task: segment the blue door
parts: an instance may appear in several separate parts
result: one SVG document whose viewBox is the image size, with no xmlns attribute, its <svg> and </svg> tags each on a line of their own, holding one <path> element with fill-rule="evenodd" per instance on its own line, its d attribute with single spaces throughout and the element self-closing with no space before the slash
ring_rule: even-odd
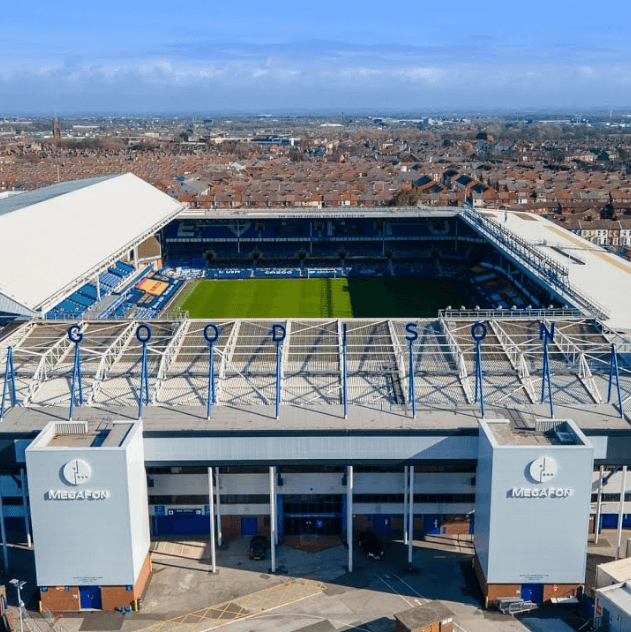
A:
<svg viewBox="0 0 631 632">
<path fill-rule="evenodd" d="M 391 535 L 392 528 L 391 525 L 391 516 L 388 514 L 373 514 L 373 530 L 376 535 L 382 537 L 387 537 Z"/>
<path fill-rule="evenodd" d="M 101 590 L 100 586 L 88 585 L 88 586 L 79 586 L 81 609 L 102 609 Z"/>
<path fill-rule="evenodd" d="M 241 535 L 249 535 L 253 536 L 258 534 L 258 526 L 256 517 L 241 517 Z"/>
<path fill-rule="evenodd" d="M 426 534 L 439 534 L 440 532 L 441 518 L 440 514 L 424 514 L 424 523 L 423 532 Z"/>
<path fill-rule="evenodd" d="M 610 528 L 610 529 L 617 528 L 618 522 L 618 515 L 614 513 L 615 514 L 602 514 L 601 519 L 601 529 Z"/>
<path fill-rule="evenodd" d="M 534 603 L 543 603 L 543 584 L 523 584 L 521 590 L 521 598 L 526 601 L 531 601 Z"/>
<path fill-rule="evenodd" d="M 279 538 L 284 538 L 284 524 L 283 501 L 283 495 L 278 493 L 277 498 L 277 532 Z"/>
<path fill-rule="evenodd" d="M 474 534 L 475 518 L 475 514 L 470 514 L 470 517 L 469 534 Z"/>
</svg>

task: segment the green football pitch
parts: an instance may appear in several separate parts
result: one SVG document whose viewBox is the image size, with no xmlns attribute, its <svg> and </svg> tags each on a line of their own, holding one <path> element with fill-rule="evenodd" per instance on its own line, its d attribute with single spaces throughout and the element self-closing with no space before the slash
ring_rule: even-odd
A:
<svg viewBox="0 0 631 632">
<path fill-rule="evenodd" d="M 297 318 L 404 317 L 436 317 L 438 310 L 451 305 L 458 306 L 463 303 L 462 296 L 454 282 L 447 279 L 413 279 L 387 278 L 379 279 L 318 278 L 314 279 L 256 279 L 234 280 L 200 280 L 189 283 L 174 303 L 173 310 L 188 311 L 190 318 Z"/>
</svg>

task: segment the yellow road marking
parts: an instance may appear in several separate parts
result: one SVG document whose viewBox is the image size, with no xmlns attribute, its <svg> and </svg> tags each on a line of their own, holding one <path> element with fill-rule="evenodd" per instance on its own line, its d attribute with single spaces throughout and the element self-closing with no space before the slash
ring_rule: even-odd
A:
<svg viewBox="0 0 631 632">
<path fill-rule="evenodd" d="M 291 604 L 307 597 L 313 596 L 324 591 L 327 587 L 320 582 L 306 579 L 295 579 L 270 587 L 263 590 L 212 606 L 200 609 L 150 626 L 142 630 L 149 632 L 204 632 L 222 627 L 234 621 L 262 613 L 282 606 Z"/>
</svg>

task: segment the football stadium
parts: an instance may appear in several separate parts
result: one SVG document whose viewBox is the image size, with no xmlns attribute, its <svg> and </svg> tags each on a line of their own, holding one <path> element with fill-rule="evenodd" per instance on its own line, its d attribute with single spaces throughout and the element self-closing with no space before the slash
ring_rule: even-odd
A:
<svg viewBox="0 0 631 632">
<path fill-rule="evenodd" d="M 190 209 L 131 174 L 57 184 L 0 200 L 0 450 L 0 520 L 4 568 L 8 567 L 6 541 L 33 541 L 41 604 L 54 612 L 131 606 L 141 595 L 151 574 L 150 540 L 174 536 L 201 537 L 215 542 L 260 534 L 270 537 L 271 569 L 275 572 L 275 550 L 289 536 L 329 536 L 348 544 L 348 572 L 352 572 L 358 533 L 369 531 L 383 539 L 404 541 L 412 564 L 414 541 L 431 534 L 474 534 L 474 569 L 486 600 L 518 596 L 534 602 L 579 595 L 585 580 L 585 550 L 590 532 L 631 526 L 625 471 L 631 462 L 631 428 L 628 412 L 631 393 L 631 264 L 538 216 L 479 208 Z"/>
</svg>

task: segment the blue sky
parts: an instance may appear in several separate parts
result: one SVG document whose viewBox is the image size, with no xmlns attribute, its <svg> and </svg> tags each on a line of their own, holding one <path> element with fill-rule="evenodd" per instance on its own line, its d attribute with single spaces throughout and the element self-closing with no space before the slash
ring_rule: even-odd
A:
<svg viewBox="0 0 631 632">
<path fill-rule="evenodd" d="M 36 0 L 24 4 L 13 1 L 3 7 L 0 34 L 0 113 L 132 112 L 274 112 L 298 110 L 345 111 L 395 111 L 415 113 L 445 108 L 468 110 L 478 108 L 509 109 L 557 107 L 577 110 L 631 106 L 631 7 L 616 0 L 605 5 L 559 0 L 521 2 L 492 0 L 401 3 L 344 0 L 309 3 L 234 1 L 141 2 L 116 0 L 97 4 L 87 1 L 63 0 L 53 3 Z"/>
</svg>

